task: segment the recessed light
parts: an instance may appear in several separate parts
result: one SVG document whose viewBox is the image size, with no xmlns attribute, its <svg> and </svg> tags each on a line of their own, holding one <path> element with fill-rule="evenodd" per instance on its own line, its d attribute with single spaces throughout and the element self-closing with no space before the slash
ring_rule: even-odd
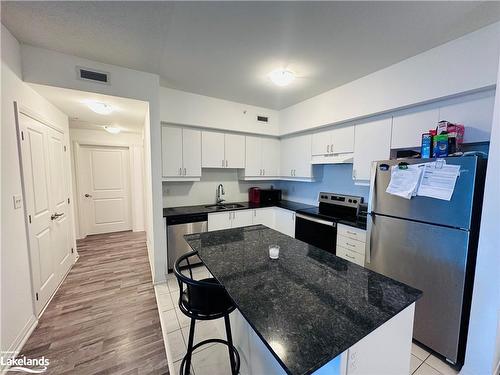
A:
<svg viewBox="0 0 500 375">
<path fill-rule="evenodd" d="M 286 86 L 290 84 L 295 79 L 295 75 L 292 71 L 284 69 L 277 69 L 268 74 L 271 81 L 275 84 L 279 86 Z"/>
<path fill-rule="evenodd" d="M 111 105 L 104 103 L 96 101 L 87 101 L 86 103 L 87 105 L 93 112 L 104 115 L 107 115 L 113 112 L 113 108 Z"/>
<path fill-rule="evenodd" d="M 121 129 L 117 127 L 113 126 L 104 126 L 103 128 L 109 133 L 113 134 L 117 134 L 121 132 Z"/>
</svg>

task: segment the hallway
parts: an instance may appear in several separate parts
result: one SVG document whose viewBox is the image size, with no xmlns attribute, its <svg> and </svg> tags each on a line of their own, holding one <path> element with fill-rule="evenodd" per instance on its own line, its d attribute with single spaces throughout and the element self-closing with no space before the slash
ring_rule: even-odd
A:
<svg viewBox="0 0 500 375">
<path fill-rule="evenodd" d="M 42 316 L 36 329 L 28 340 L 20 354 L 32 358 L 44 356 L 51 361 L 47 373 L 59 374 L 168 374 L 168 367 L 145 241 L 145 234 L 141 232 L 119 232 L 109 234 L 93 235 L 77 242 L 79 258 Z"/>
</svg>

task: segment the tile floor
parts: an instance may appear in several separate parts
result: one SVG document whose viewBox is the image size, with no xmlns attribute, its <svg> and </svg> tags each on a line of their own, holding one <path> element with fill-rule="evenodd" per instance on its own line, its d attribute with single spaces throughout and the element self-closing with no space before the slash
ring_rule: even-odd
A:
<svg viewBox="0 0 500 375">
<path fill-rule="evenodd" d="M 167 356 L 172 362 L 173 367 L 171 370 L 175 375 L 179 374 L 179 369 L 181 361 L 186 352 L 186 347 L 188 339 L 190 319 L 180 312 L 178 306 L 179 288 L 174 276 L 170 275 L 166 283 L 155 286 L 161 324 L 167 350 Z M 226 346 L 215 344 L 198 349 L 193 355 L 191 375 L 211 375 L 215 374 L 222 375 L 230 374 L 229 362 Z M 416 344 L 412 344 L 412 351 L 410 367 L 410 375 L 455 375 L 459 373 L 441 360 Z M 223 319 L 212 321 L 196 322 L 195 343 L 208 338 L 220 338 L 225 339 L 225 333 Z M 196 279 L 208 277 L 209 273 L 204 266 L 199 266 L 193 273 Z"/>
</svg>

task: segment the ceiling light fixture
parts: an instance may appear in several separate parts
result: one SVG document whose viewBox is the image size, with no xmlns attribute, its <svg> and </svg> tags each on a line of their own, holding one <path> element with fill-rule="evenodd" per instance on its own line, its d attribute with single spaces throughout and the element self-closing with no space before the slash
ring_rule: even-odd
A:
<svg viewBox="0 0 500 375">
<path fill-rule="evenodd" d="M 277 69 L 269 73 L 269 78 L 275 85 L 283 87 L 288 85 L 295 80 L 295 75 L 292 71 L 284 69 Z"/>
<path fill-rule="evenodd" d="M 89 108 L 94 112 L 102 115 L 106 115 L 110 114 L 114 110 L 112 106 L 108 104 L 96 101 L 87 101 L 86 103 Z"/>
<path fill-rule="evenodd" d="M 109 133 L 113 134 L 117 134 L 121 132 L 121 129 L 117 127 L 113 126 L 104 126 L 103 128 Z"/>
</svg>

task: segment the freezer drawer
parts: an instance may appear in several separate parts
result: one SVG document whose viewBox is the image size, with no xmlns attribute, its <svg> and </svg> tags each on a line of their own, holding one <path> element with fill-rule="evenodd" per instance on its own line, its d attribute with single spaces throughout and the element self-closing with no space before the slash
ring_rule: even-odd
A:
<svg viewBox="0 0 500 375">
<path fill-rule="evenodd" d="M 372 229 L 368 232 L 366 267 L 423 291 L 423 297 L 416 303 L 414 332 L 414 338 L 454 362 L 457 362 L 460 335 L 469 235 L 468 231 L 375 215 L 370 215 L 368 226 Z"/>
</svg>

